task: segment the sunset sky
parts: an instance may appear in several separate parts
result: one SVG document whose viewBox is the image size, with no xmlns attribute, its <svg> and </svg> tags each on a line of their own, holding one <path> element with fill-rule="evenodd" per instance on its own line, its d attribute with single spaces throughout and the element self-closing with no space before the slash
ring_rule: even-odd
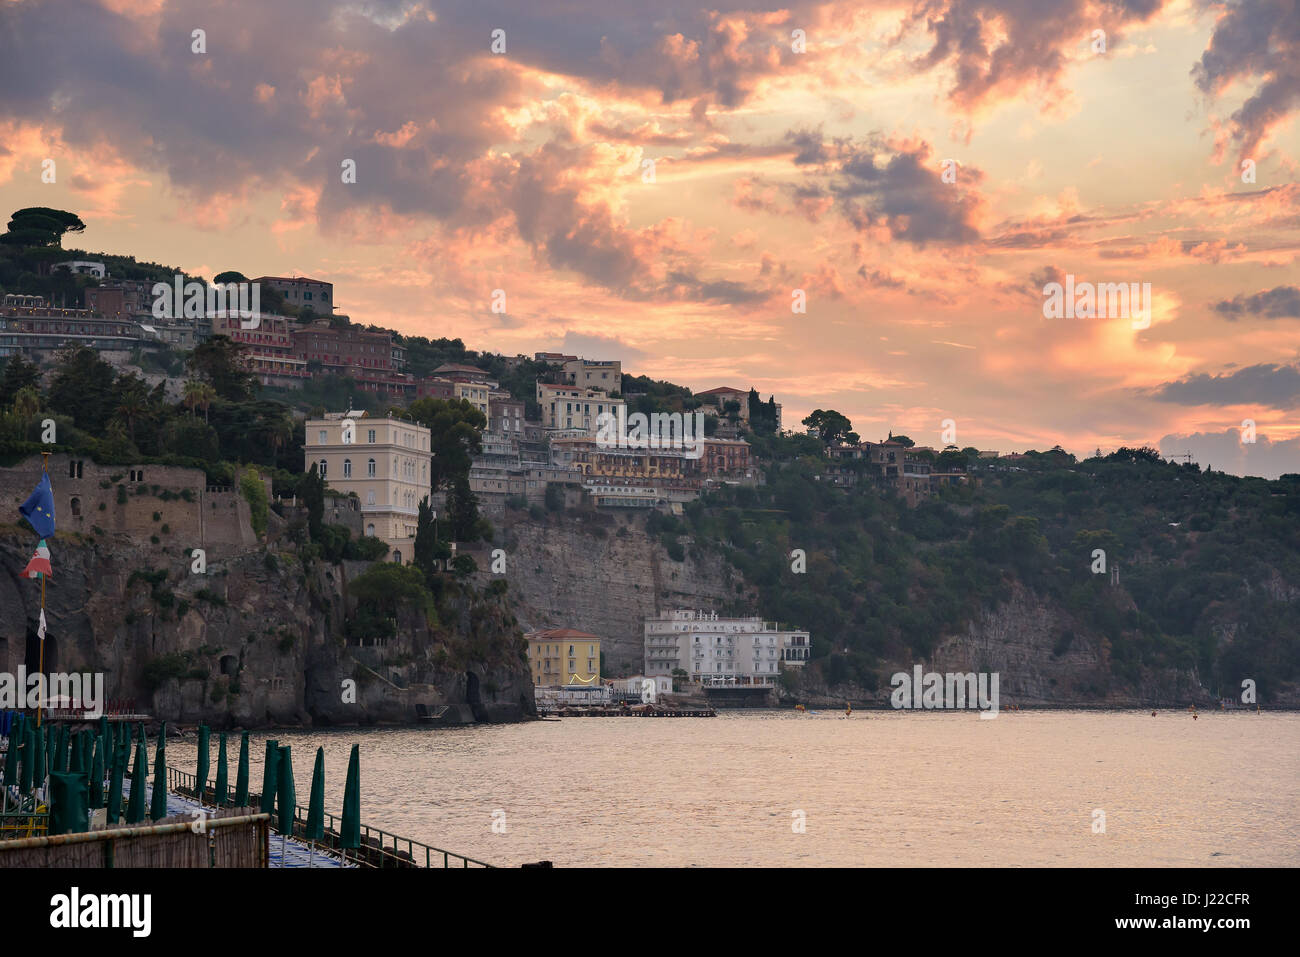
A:
<svg viewBox="0 0 1300 957">
<path fill-rule="evenodd" d="M 355 320 L 510 354 L 552 350 L 623 360 L 624 370 L 704 389 L 723 385 L 775 394 L 790 428 L 814 408 L 838 408 L 868 440 L 893 430 L 938 447 L 943 419 L 956 420 L 958 445 L 1006 451 L 1062 445 L 1076 454 L 1146 443 L 1242 475 L 1300 471 L 1300 0 L 1086 2 L 1082 0 L 950 0 L 759 3 L 552 0 L 447 2 L 0 0 L 0 213 L 38 204 L 76 211 L 89 226 L 72 244 L 178 266 L 194 274 L 301 275 L 334 282 L 337 308 Z M 1125 319 L 1044 318 L 1043 284 L 1070 274 L 1079 282 L 1151 283 L 1154 312 L 1148 329 Z M 1258 424 L 1255 444 L 1238 440 L 1244 418 Z M 57 182 L 41 183 L 44 159 L 56 160 Z M 807 313 L 791 312 L 793 290 L 806 292 Z M 506 292 L 506 314 L 491 311 L 494 289 Z M 346 159 L 356 161 L 356 183 L 341 181 Z M 206 52 L 192 52 L 194 30 L 205 30 Z M 944 182 L 943 161 L 955 160 L 956 183 Z M 494 30 L 504 30 L 505 53 L 492 52 Z"/>
</svg>

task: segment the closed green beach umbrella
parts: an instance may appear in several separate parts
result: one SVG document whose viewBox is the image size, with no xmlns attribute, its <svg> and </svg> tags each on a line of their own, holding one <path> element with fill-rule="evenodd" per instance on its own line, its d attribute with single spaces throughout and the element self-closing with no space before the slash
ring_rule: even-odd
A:
<svg viewBox="0 0 1300 957">
<path fill-rule="evenodd" d="M 83 761 L 84 750 L 82 746 L 83 734 L 79 732 L 71 739 L 66 771 L 76 773 L 84 773 L 88 771 Z"/>
<path fill-rule="evenodd" d="M 167 788 L 165 742 L 165 738 L 160 736 L 155 758 L 153 786 L 150 805 L 150 819 L 156 821 L 167 816 Z"/>
<path fill-rule="evenodd" d="M 85 772 L 55 772 L 50 775 L 50 811 L 48 832 L 51 836 L 70 833 L 81 833 L 89 830 L 88 776 Z"/>
<path fill-rule="evenodd" d="M 359 745 L 354 744 L 351 751 L 344 792 L 340 840 L 339 844 L 341 848 L 352 849 L 360 848 L 360 796 L 359 773 Z"/>
<path fill-rule="evenodd" d="M 213 801 L 215 805 L 222 806 L 226 804 L 228 799 L 228 776 L 227 735 L 223 731 L 219 736 L 218 758 Z"/>
<path fill-rule="evenodd" d="M 277 765 L 278 751 L 278 741 L 269 739 L 266 743 L 266 752 L 264 762 L 262 790 L 259 810 L 263 813 L 274 813 L 275 792 L 278 775 Z"/>
<path fill-rule="evenodd" d="M 277 769 L 277 791 L 276 795 L 278 814 L 278 827 L 282 835 L 292 836 L 296 805 L 296 796 L 291 758 L 291 749 L 288 745 L 278 748 Z"/>
<path fill-rule="evenodd" d="M 131 788 L 128 805 L 126 821 L 127 825 L 141 824 L 145 818 L 145 782 L 148 772 L 148 765 L 145 744 L 143 740 L 138 740 L 136 746 L 135 759 L 131 777 Z"/>
<path fill-rule="evenodd" d="M 48 770 L 50 773 L 67 771 L 68 748 L 67 729 L 65 725 L 51 726 L 51 739 L 47 743 L 47 749 L 49 753 L 47 759 Z"/>
<path fill-rule="evenodd" d="M 30 793 L 33 787 L 34 775 L 36 760 L 37 740 L 36 729 L 33 725 L 25 723 L 22 760 L 20 768 L 20 792 L 24 794 Z"/>
<path fill-rule="evenodd" d="M 248 805 L 249 787 L 249 732 L 242 732 L 241 737 L 240 753 L 238 762 L 237 775 L 234 803 L 235 807 L 244 807 Z"/>
<path fill-rule="evenodd" d="M 205 725 L 200 725 L 198 731 L 198 745 L 196 779 L 196 794 L 199 804 L 203 804 L 203 796 L 206 789 L 209 770 L 210 754 L 210 728 Z"/>
<path fill-rule="evenodd" d="M 103 739 L 96 736 L 93 743 L 94 750 L 92 755 L 89 788 L 90 807 L 95 810 L 104 806 L 104 778 L 105 774 L 104 753 L 102 749 Z"/>
<path fill-rule="evenodd" d="M 315 842 L 324 838 L 324 758 L 323 748 L 319 747 L 316 753 L 311 785 L 305 837 Z"/>
<path fill-rule="evenodd" d="M 121 811 L 124 773 L 129 757 L 129 743 L 119 743 L 114 746 L 114 754 L 111 772 L 109 778 L 109 787 L 107 799 L 107 823 L 110 827 L 116 825 L 121 816 Z"/>
</svg>

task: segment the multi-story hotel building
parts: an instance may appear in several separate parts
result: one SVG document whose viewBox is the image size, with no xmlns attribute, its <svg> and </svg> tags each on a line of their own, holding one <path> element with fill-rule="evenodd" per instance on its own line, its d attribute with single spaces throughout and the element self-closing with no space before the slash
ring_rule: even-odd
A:
<svg viewBox="0 0 1300 957">
<path fill-rule="evenodd" d="M 52 354 L 67 345 L 84 345 L 99 351 L 129 351 L 144 342 L 142 328 L 132 321 L 98 317 L 91 310 L 51 307 L 43 297 L 7 294 L 0 303 L 0 358 L 20 353 L 33 357 Z"/>
<path fill-rule="evenodd" d="M 414 396 L 417 384 L 413 378 L 402 374 L 405 364 L 406 349 L 395 342 L 390 332 L 373 332 L 354 326 L 331 327 L 328 320 L 319 320 L 306 327 L 296 326 L 292 331 L 295 355 L 307 363 L 319 363 L 325 372 L 354 378 L 360 388 L 376 392 L 395 392 Z"/>
<path fill-rule="evenodd" d="M 608 413 L 618 415 L 618 410 L 625 405 L 623 398 L 611 399 L 606 392 L 596 389 L 583 389 L 568 385 L 538 382 L 536 386 L 543 427 L 549 430 L 583 430 L 594 434 L 599 428 L 599 416 Z"/>
<path fill-rule="evenodd" d="M 781 629 L 777 623 L 765 622 L 761 617 L 722 618 L 714 611 L 675 610 L 645 619 L 645 676 L 671 675 L 676 668 L 684 671 L 692 682 L 768 686 L 775 684 L 782 667 L 801 667 L 809 659 L 810 637 L 807 631 Z"/>
<path fill-rule="evenodd" d="M 408 562 L 412 556 L 419 501 L 430 493 L 430 430 L 410 421 L 390 417 L 374 418 L 359 410 L 344 413 L 327 413 L 323 419 L 308 419 L 305 426 L 305 471 L 316 463 L 327 486 L 344 493 L 354 492 L 359 498 L 364 534 L 381 538 L 390 546 L 392 561 Z"/>
<path fill-rule="evenodd" d="M 589 685 L 594 687 L 600 685 L 600 637 L 570 629 L 552 629 L 526 634 L 528 660 L 535 686 Z"/>
<path fill-rule="evenodd" d="M 215 315 L 210 318 L 213 335 L 225 336 L 242 346 L 247 367 L 265 385 L 299 388 L 308 376 L 306 370 L 307 362 L 296 354 L 293 337 L 294 324 L 284 316 L 258 315 L 255 328 L 245 328 L 251 321 L 232 316 Z"/>
</svg>

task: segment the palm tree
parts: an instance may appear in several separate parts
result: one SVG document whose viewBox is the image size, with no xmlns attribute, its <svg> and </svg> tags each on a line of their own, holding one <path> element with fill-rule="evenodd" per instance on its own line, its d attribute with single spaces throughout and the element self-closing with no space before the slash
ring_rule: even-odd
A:
<svg viewBox="0 0 1300 957">
<path fill-rule="evenodd" d="M 182 403 L 190 412 L 193 417 L 194 411 L 200 402 L 200 396 L 204 383 L 198 380 L 190 379 L 184 383 Z"/>
<path fill-rule="evenodd" d="M 125 423 L 130 441 L 134 444 L 134 429 L 137 419 L 148 411 L 147 405 L 142 397 L 132 390 L 124 395 L 115 412 L 115 418 Z"/>
<path fill-rule="evenodd" d="M 205 423 L 209 421 L 208 416 L 208 409 L 217 396 L 214 388 L 207 382 L 192 379 L 185 382 L 182 402 L 190 411 L 192 416 L 196 407 L 203 409 L 205 414 Z"/>
</svg>

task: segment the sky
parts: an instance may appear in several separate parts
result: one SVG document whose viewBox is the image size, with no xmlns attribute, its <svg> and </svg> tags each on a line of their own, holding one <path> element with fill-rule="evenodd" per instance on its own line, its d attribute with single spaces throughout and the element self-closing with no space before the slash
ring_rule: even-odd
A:
<svg viewBox="0 0 1300 957">
<path fill-rule="evenodd" d="M 1240 475 L 1300 473 L 1300 0 L 1116 0 L 948 0 L 761 3 L 657 0 L 404 2 L 117 0 L 0 0 L 0 212 L 38 204 L 76 211 L 88 225 L 75 245 L 175 265 L 192 274 L 300 275 L 333 282 L 338 312 L 411 335 L 459 337 L 471 348 L 514 354 L 547 350 L 622 361 L 624 370 L 693 387 L 754 388 L 781 403 L 787 429 L 816 408 L 841 410 L 865 440 L 903 432 L 922 445 L 956 444 L 1006 452 L 1059 445 L 1079 455 L 1144 444 Z M 1051 282 L 1075 290 L 1138 283 L 1130 315 L 1045 308 Z"/>
</svg>

